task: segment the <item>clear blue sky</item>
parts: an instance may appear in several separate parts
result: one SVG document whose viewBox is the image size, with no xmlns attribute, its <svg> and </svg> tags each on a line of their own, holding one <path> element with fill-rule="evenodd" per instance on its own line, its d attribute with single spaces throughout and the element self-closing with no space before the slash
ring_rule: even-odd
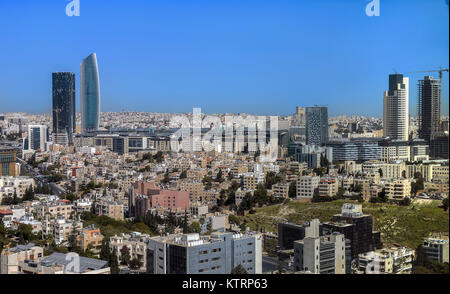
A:
<svg viewBox="0 0 450 294">
<path fill-rule="evenodd" d="M 201 107 L 205 113 L 226 112 L 242 112 L 267 115 L 286 115 L 295 112 L 295 106 L 328 105 L 330 114 L 382 116 L 382 96 L 388 85 L 388 76 L 394 69 L 401 73 L 418 70 L 426 70 L 449 65 L 449 8 L 446 0 L 380 0 L 381 8 L 380 17 L 368 17 L 365 13 L 366 0 L 158 0 L 80 0 L 81 16 L 68 18 L 65 13 L 66 0 L 0 0 L 0 112 L 23 111 L 36 113 L 51 112 L 51 73 L 57 71 L 73 71 L 77 76 L 77 110 L 79 110 L 79 81 L 80 61 L 94 51 L 98 56 L 101 88 L 101 111 L 129 110 L 157 112 L 189 112 L 194 107 Z M 425 74 L 410 75 L 410 105 L 415 115 L 417 94 L 416 82 Z M 443 106 L 444 114 L 448 116 L 448 73 L 444 73 Z"/>
</svg>

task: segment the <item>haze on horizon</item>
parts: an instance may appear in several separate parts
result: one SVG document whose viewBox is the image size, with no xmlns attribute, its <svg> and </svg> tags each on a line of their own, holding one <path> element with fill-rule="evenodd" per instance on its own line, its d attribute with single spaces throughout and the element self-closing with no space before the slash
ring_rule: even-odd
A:
<svg viewBox="0 0 450 294">
<path fill-rule="evenodd" d="M 81 60 L 96 51 L 98 58 L 101 92 L 101 111 L 105 112 L 122 110 L 167 113 L 191 112 L 193 107 L 201 107 L 203 113 L 244 113 L 266 115 L 291 115 L 297 106 L 327 105 L 331 116 L 345 115 L 382 116 L 383 92 L 388 88 L 388 75 L 396 71 L 410 78 L 410 115 L 416 116 L 417 92 L 417 81 L 427 75 L 438 77 L 437 73 L 404 74 L 411 71 L 438 69 L 440 65 L 448 69 L 449 55 L 448 6 L 444 0 L 382 1 L 379 18 L 365 16 L 365 6 L 369 1 L 358 0 L 350 1 L 239 0 L 219 1 L 206 0 L 130 1 L 81 1 L 81 14 L 78 18 L 65 16 L 65 5 L 69 2 L 61 0 L 22 1 L 1 1 L 0 6 L 0 113 L 10 112 L 51 113 L 51 72 L 70 71 L 76 74 L 77 112 L 80 106 L 79 76 Z M 448 73 L 444 73 L 442 103 L 443 115 L 448 116 L 449 102 Z"/>
</svg>

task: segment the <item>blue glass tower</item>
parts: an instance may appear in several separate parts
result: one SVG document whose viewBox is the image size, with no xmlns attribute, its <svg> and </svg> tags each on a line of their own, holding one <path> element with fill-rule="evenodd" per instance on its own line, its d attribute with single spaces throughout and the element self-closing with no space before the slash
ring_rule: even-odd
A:
<svg viewBox="0 0 450 294">
<path fill-rule="evenodd" d="M 100 90 L 98 69 L 96 53 L 93 53 L 83 60 L 80 73 L 81 77 L 81 116 L 82 132 L 84 133 L 97 130 L 99 126 L 100 114 Z"/>
</svg>

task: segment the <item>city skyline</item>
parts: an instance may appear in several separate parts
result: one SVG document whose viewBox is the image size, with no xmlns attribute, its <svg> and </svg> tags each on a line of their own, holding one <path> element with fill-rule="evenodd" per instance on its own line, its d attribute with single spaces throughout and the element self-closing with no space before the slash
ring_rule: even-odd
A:
<svg viewBox="0 0 450 294">
<path fill-rule="evenodd" d="M 383 103 L 383 92 L 387 87 L 386 76 L 396 70 L 410 78 L 410 116 L 417 116 L 417 82 L 434 73 L 405 74 L 410 71 L 437 69 L 448 64 L 448 28 L 440 24 L 449 22 L 445 1 L 413 1 L 407 6 L 396 3 L 383 3 L 380 18 L 369 18 L 364 13 L 365 3 L 343 3 L 339 5 L 330 1 L 323 5 L 308 3 L 294 4 L 289 1 L 282 7 L 268 1 L 255 9 L 252 1 L 239 5 L 239 12 L 233 12 L 225 5 L 196 1 L 200 6 L 186 4 L 175 7 L 161 4 L 136 2 L 154 18 L 148 22 L 142 22 L 146 15 L 135 6 L 119 4 L 113 1 L 107 6 L 82 2 L 82 16 L 70 18 L 65 15 L 62 6 L 42 0 L 37 4 L 25 1 L 26 10 L 12 3 L 2 3 L 12 16 L 2 16 L 2 21 L 20 15 L 19 21 L 12 24 L 13 29 L 0 33 L 7 44 L 2 62 L 6 70 L 0 71 L 0 108 L 2 112 L 47 113 L 51 106 L 50 73 L 58 71 L 74 72 L 78 80 L 80 76 L 79 61 L 92 52 L 97 52 L 102 73 L 102 111 L 106 112 L 126 110 L 131 111 L 174 113 L 188 112 L 194 107 L 201 107 L 205 113 L 251 113 L 279 115 L 291 115 L 295 106 L 327 105 L 331 116 L 360 114 L 366 116 L 382 117 Z M 403 21 L 411 33 L 406 33 L 403 43 L 396 39 L 397 32 L 387 30 L 394 21 Z M 448 74 L 444 73 L 442 92 L 442 116 L 448 116 Z M 27 40 L 41 44 L 33 51 L 12 49 L 26 44 Z M 314 29 L 304 31 L 305 25 L 315 25 L 314 16 L 330 15 Z M 86 34 L 97 17 L 101 22 L 96 29 L 100 34 Z M 169 22 L 162 17 L 171 10 L 180 20 Z M 76 84 L 76 111 L 80 112 L 80 86 Z M 127 23 L 114 24 L 114 16 L 123 15 Z M 228 26 L 226 17 L 236 17 L 236 25 Z M 24 77 L 30 86 L 25 88 L 18 85 Z M 218 17 L 212 28 L 206 28 L 204 24 L 211 24 L 213 17 Z M 60 29 L 49 25 L 53 21 L 61 22 Z M 261 37 L 258 41 L 244 38 L 253 35 Z M 422 43 L 427 45 L 408 46 L 408 42 Z M 419 50 L 427 50 L 428 54 L 417 56 Z M 31 29 L 28 24 L 35 20 L 38 24 Z M 315 50 L 305 44 L 313 41 Z M 230 48 L 230 43 L 243 45 Z M 358 42 L 358 51 L 351 47 Z M 40 101 L 37 105 L 29 101 Z M 149 29 L 153 34 L 145 34 Z M 334 50 L 323 49 L 328 46 Z"/>
</svg>

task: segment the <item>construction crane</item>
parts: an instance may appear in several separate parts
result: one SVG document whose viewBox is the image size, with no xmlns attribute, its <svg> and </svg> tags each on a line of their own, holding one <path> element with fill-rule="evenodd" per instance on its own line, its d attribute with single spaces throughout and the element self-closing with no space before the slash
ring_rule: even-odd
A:
<svg viewBox="0 0 450 294">
<path fill-rule="evenodd" d="M 419 71 L 407 72 L 406 74 L 423 73 L 435 72 L 439 72 L 439 78 L 442 84 L 442 73 L 445 72 L 449 72 L 449 71 L 448 67 L 447 69 L 443 69 L 441 66 L 440 69 L 436 70 L 425 70 Z"/>
</svg>

